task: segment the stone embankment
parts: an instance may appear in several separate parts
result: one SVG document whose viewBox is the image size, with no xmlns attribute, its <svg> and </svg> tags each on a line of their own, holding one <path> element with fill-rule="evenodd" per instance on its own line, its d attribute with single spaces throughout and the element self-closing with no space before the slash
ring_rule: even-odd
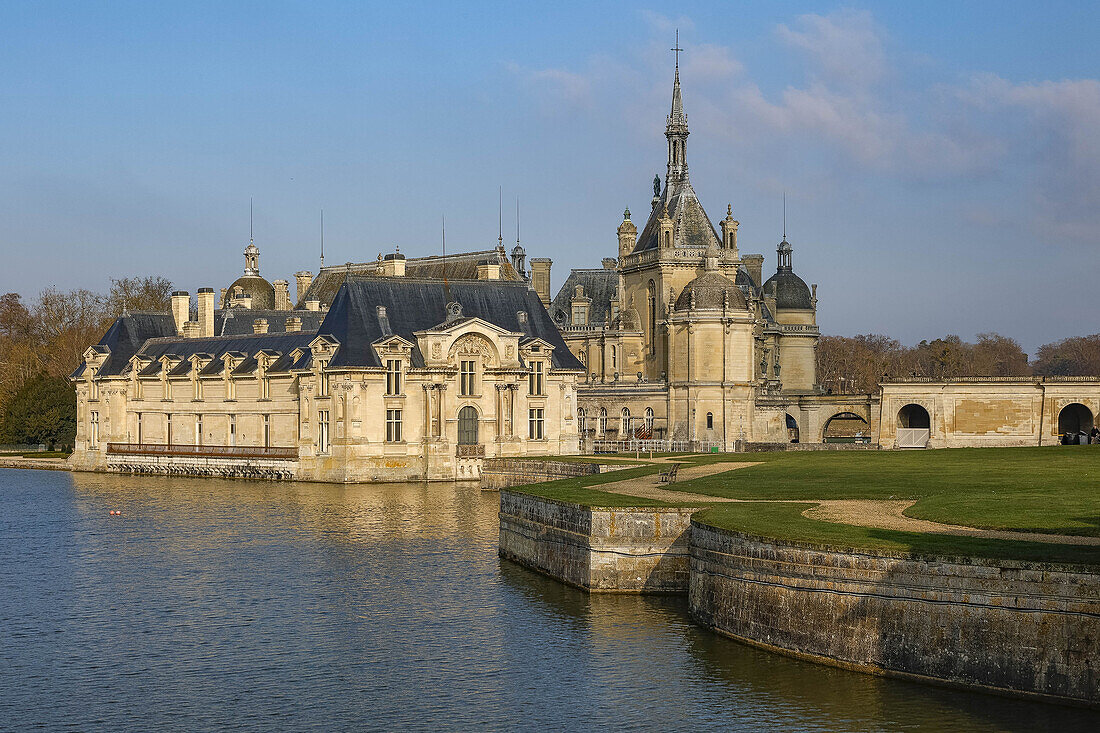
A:
<svg viewBox="0 0 1100 733">
<path fill-rule="evenodd" d="M 1009 561 L 910 556 L 870 550 L 847 550 L 751 536 L 713 527 L 690 517 L 702 507 L 587 507 L 506 490 L 501 492 L 500 555 L 592 592 L 688 593 L 691 616 L 703 626 L 745 642 L 800 657 L 861 671 L 1100 707 L 1100 575 L 1094 570 Z"/>
<path fill-rule="evenodd" d="M 703 626 L 744 641 L 839 666 L 900 677 L 1025 694 L 1100 706 L 1100 574 L 1029 563 L 975 559 L 921 558 L 876 551 L 847 551 L 750 536 L 694 522 L 690 534 L 691 561 L 689 603 L 692 617 Z"/>
<path fill-rule="evenodd" d="M 499 458 L 489 458 L 482 461 L 481 474 L 481 488 L 499 489 L 566 478 L 572 478 L 628 468 L 632 466 L 568 461 Z"/>
<path fill-rule="evenodd" d="M 636 508 L 593 508 L 502 490 L 501 495 L 499 551 L 501 555 L 570 584 L 595 592 L 683 593 L 687 590 L 690 557 L 687 538 L 691 515 L 697 508 L 640 507 Z"/>
</svg>

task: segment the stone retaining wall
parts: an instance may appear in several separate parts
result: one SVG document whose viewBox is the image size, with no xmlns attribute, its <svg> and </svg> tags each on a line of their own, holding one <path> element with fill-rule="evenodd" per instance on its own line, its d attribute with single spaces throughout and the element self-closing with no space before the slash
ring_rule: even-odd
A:
<svg viewBox="0 0 1100 733">
<path fill-rule="evenodd" d="M 568 583 L 596 592 L 684 593 L 687 589 L 689 568 L 688 534 L 691 514 L 699 508 L 591 508 L 503 490 L 501 495 L 499 551 L 501 556 L 528 566 Z"/>
<path fill-rule="evenodd" d="M 298 472 L 298 461 L 288 459 L 201 457 L 192 456 L 128 455 L 107 455 L 107 470 L 127 474 L 148 474 L 208 477 L 294 480 Z"/>
<path fill-rule="evenodd" d="M 481 484 L 483 488 L 497 489 L 574 477 L 586 476 L 616 469 L 620 466 L 609 467 L 593 463 L 507 458 L 491 458 L 483 460 L 481 468 Z"/>
<path fill-rule="evenodd" d="M 870 551 L 842 551 L 751 537 L 695 522 L 691 526 L 691 571 L 689 603 L 692 616 L 701 625 L 736 638 L 800 656 L 855 669 L 931 681 L 1044 696 L 1100 707 L 1100 575 L 1029 563 L 915 557 Z"/>
</svg>

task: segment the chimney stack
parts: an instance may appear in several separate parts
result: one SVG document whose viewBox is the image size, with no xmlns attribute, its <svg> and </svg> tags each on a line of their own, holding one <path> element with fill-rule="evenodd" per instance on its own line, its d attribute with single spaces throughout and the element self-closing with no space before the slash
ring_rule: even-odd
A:
<svg viewBox="0 0 1100 733">
<path fill-rule="evenodd" d="M 313 277 L 311 271 L 302 271 L 295 273 L 296 285 L 296 301 L 300 304 L 312 282 Z"/>
<path fill-rule="evenodd" d="M 491 262 L 480 262 L 477 266 L 477 280 L 500 280 L 500 264 Z"/>
<path fill-rule="evenodd" d="M 385 276 L 404 277 L 406 272 L 406 257 L 398 252 L 385 255 L 382 261 L 382 271 Z"/>
<path fill-rule="evenodd" d="M 285 324 L 285 330 L 287 333 L 298 332 L 302 331 L 302 321 L 300 317 L 287 317 Z"/>
<path fill-rule="evenodd" d="M 310 300 L 306 301 L 305 305 L 307 310 L 312 311 L 320 311 L 320 301 L 315 298 L 311 298 Z"/>
<path fill-rule="evenodd" d="M 175 323 L 177 334 L 183 334 L 184 330 L 184 326 L 190 319 L 190 297 L 188 291 L 174 291 L 171 296 L 171 310 Z"/>
<path fill-rule="evenodd" d="M 214 331 L 215 291 L 211 288 L 200 288 L 197 295 L 198 305 L 198 322 L 199 326 L 198 333 L 199 337 L 213 337 Z"/>
<path fill-rule="evenodd" d="M 532 275 L 532 287 L 536 292 L 545 307 L 549 307 L 551 302 L 550 289 L 550 273 L 552 264 L 552 260 L 548 258 L 533 258 L 530 260 Z"/>
<path fill-rule="evenodd" d="M 268 333 L 268 323 L 267 319 L 262 318 L 258 318 L 253 321 L 253 329 L 255 334 L 264 334 Z"/>
<path fill-rule="evenodd" d="M 287 280 L 275 280 L 273 284 L 275 299 L 275 309 L 281 311 L 291 310 L 291 305 L 289 301 L 289 284 Z"/>
<path fill-rule="evenodd" d="M 752 278 L 754 283 L 757 287 L 761 287 L 763 283 L 761 279 L 764 259 L 764 256 L 759 254 L 748 254 L 741 257 L 744 265 Z"/>
</svg>

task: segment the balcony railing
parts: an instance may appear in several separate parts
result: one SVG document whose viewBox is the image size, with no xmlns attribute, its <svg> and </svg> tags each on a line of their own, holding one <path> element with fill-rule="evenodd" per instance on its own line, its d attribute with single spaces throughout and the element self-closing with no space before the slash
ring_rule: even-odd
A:
<svg viewBox="0 0 1100 733">
<path fill-rule="evenodd" d="M 108 443 L 107 450 L 108 455 L 143 455 L 214 458 L 266 459 L 298 459 L 298 447 L 231 446 L 209 445 L 198 445 L 127 443 Z"/>
<path fill-rule="evenodd" d="M 485 445 L 477 444 L 465 445 L 461 444 L 457 445 L 456 456 L 459 458 L 485 458 Z"/>
</svg>

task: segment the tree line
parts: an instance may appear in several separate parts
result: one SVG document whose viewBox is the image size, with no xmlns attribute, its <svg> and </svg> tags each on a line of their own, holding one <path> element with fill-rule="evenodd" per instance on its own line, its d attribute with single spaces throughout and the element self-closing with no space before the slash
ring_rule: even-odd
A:
<svg viewBox="0 0 1100 733">
<path fill-rule="evenodd" d="M 1016 340 L 996 333 L 981 333 L 973 344 L 953 335 L 907 347 L 886 335 L 870 334 L 851 337 L 822 336 L 817 347 L 817 371 L 819 383 L 832 393 L 866 393 L 875 391 L 883 378 L 923 377 L 941 379 L 968 376 L 987 377 L 1040 376 L 1100 376 L 1100 334 L 1068 338 L 1041 346 L 1031 361 Z"/>
<path fill-rule="evenodd" d="M 0 444 L 46 444 L 52 447 L 71 448 L 75 435 L 75 391 L 67 378 L 79 365 L 88 346 L 97 342 L 113 321 L 125 311 L 167 311 L 170 307 L 172 283 L 158 276 L 137 276 L 112 279 L 107 293 L 84 289 L 64 290 L 48 288 L 28 302 L 16 292 L 0 295 Z"/>
</svg>

